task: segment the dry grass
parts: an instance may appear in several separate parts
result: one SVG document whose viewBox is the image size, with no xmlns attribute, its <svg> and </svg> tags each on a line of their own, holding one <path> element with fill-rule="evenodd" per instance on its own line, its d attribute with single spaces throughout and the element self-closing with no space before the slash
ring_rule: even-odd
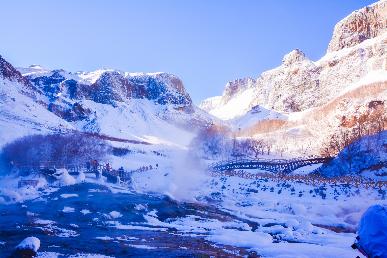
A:
<svg viewBox="0 0 387 258">
<path fill-rule="evenodd" d="M 375 189 L 386 189 L 387 185 L 387 181 L 376 181 L 356 176 L 343 176 L 328 178 L 317 175 L 293 175 L 277 173 L 278 174 L 268 173 L 253 173 L 247 172 L 243 170 L 228 170 L 230 171 L 216 172 L 211 172 L 211 176 L 219 177 L 220 176 L 234 176 L 246 179 L 268 179 L 279 183 L 288 182 L 296 182 L 303 183 L 309 185 L 316 186 L 320 186 L 324 184 L 333 185 L 346 185 L 358 188 Z"/>
</svg>

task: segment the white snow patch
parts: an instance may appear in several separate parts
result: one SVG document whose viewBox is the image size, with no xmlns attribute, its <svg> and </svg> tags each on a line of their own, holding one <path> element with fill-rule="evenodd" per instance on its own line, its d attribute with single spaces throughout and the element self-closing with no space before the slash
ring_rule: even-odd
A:
<svg viewBox="0 0 387 258">
<path fill-rule="evenodd" d="M 109 214 L 109 215 L 112 219 L 116 219 L 122 217 L 122 214 L 120 212 L 116 211 L 111 211 Z"/>
<path fill-rule="evenodd" d="M 76 179 L 72 176 L 70 175 L 66 169 L 58 169 L 56 173 L 58 174 L 58 182 L 60 186 L 65 186 L 72 185 L 76 183 Z"/>
<path fill-rule="evenodd" d="M 155 247 L 153 247 L 145 245 L 137 245 L 132 244 L 128 245 L 128 246 L 141 249 L 149 249 L 147 250 L 152 249 L 158 249 Z"/>
<path fill-rule="evenodd" d="M 60 195 L 62 198 L 66 198 L 79 197 L 78 194 L 62 194 Z"/>
<path fill-rule="evenodd" d="M 16 249 L 21 250 L 32 250 L 35 252 L 37 252 L 40 247 L 40 241 L 38 238 L 34 237 L 28 237 L 24 239 L 20 244 L 16 246 Z"/>
<path fill-rule="evenodd" d="M 65 206 L 62 211 L 62 212 L 67 213 L 71 213 L 75 211 L 75 209 L 74 208 Z"/>
<path fill-rule="evenodd" d="M 80 212 L 84 215 L 90 214 L 91 212 L 90 211 L 86 209 L 82 209 Z"/>
</svg>

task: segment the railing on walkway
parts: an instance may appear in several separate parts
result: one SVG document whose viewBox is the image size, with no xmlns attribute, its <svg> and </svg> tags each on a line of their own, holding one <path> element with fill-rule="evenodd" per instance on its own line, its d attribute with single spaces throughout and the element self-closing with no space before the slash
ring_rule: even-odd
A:
<svg viewBox="0 0 387 258">
<path fill-rule="evenodd" d="M 325 158 L 322 157 L 318 158 L 296 159 L 245 159 L 235 160 L 221 161 L 210 165 L 209 170 L 214 172 L 225 171 L 236 169 L 258 169 L 271 172 L 285 173 L 289 173 L 301 167 L 309 165 L 329 162 L 332 158 L 331 157 Z"/>
<path fill-rule="evenodd" d="M 109 181 L 114 182 L 122 181 L 127 182 L 131 182 L 132 174 L 144 172 L 158 168 L 158 164 L 140 167 L 140 168 L 128 171 L 122 168 L 118 169 L 113 169 L 109 166 L 104 164 L 66 164 L 55 162 L 47 161 L 49 162 L 41 162 L 38 164 L 14 164 L 13 167 L 18 170 L 21 175 L 37 174 L 50 177 L 54 176 L 58 169 L 65 169 L 72 175 L 76 175 L 82 172 L 94 174 L 98 177 L 102 175 L 106 177 Z M 36 180 L 21 180 L 19 186 L 20 187 L 27 185 L 34 185 Z"/>
</svg>

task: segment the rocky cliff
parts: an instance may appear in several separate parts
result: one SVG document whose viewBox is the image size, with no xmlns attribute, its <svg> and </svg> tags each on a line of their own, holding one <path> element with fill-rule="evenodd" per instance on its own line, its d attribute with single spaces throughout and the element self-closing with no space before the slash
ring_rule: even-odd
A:
<svg viewBox="0 0 387 258">
<path fill-rule="evenodd" d="M 190 106 L 192 103 L 190 96 L 186 93 L 183 83 L 179 78 L 171 74 L 165 73 L 127 73 L 115 70 L 101 70 L 93 72 L 79 72 L 74 74 L 61 70 L 54 70 L 36 69 L 32 70 L 24 69 L 20 69 L 30 81 L 46 95 L 50 100 L 54 100 L 60 96 L 67 97 L 71 99 L 89 99 L 101 104 L 113 104 L 116 102 L 123 102 L 132 99 L 147 99 L 162 105 L 170 104 L 184 106 Z"/>
<path fill-rule="evenodd" d="M 2 78 L 6 80 L 15 81 L 16 81 L 22 84 L 26 87 L 29 88 L 33 88 L 32 85 L 28 79 L 24 78 L 20 72 L 16 69 L 0 55 L 0 78 Z"/>
<path fill-rule="evenodd" d="M 371 5 L 363 8 L 354 12 L 345 18 L 341 21 L 335 26 L 333 36 L 328 48 L 328 52 L 338 51 L 339 50 L 357 45 L 365 40 L 373 38 L 383 34 L 387 29 L 387 1 L 381 1 Z"/>
</svg>

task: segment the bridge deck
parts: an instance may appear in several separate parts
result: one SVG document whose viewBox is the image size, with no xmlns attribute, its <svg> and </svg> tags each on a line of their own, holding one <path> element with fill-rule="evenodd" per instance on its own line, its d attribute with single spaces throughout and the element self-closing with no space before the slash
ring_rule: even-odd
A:
<svg viewBox="0 0 387 258">
<path fill-rule="evenodd" d="M 301 167 L 314 164 L 326 163 L 333 159 L 331 157 L 326 158 L 318 157 L 320 158 L 296 159 L 288 159 L 290 160 L 282 159 L 247 159 L 235 160 L 221 161 L 210 165 L 209 168 L 210 171 L 217 172 L 230 170 L 237 169 L 258 169 L 271 172 L 289 173 Z"/>
</svg>

